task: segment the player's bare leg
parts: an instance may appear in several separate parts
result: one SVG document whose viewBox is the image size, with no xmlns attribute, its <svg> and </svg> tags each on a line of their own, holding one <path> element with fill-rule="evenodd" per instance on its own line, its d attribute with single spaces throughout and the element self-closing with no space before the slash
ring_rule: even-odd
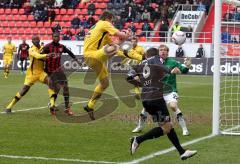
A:
<svg viewBox="0 0 240 164">
<path fill-rule="evenodd" d="M 11 113 L 11 110 L 14 105 L 28 92 L 31 86 L 25 85 L 24 85 L 20 92 L 17 92 L 15 96 L 12 100 L 7 106 L 5 110 L 6 113 Z"/>
<path fill-rule="evenodd" d="M 183 115 L 181 111 L 178 107 L 178 106 L 177 102 L 170 102 L 168 105 L 169 107 L 174 113 L 179 124 L 182 129 L 183 133 L 184 136 L 188 136 L 190 134 L 187 128 L 186 123 L 184 119 Z"/>
</svg>

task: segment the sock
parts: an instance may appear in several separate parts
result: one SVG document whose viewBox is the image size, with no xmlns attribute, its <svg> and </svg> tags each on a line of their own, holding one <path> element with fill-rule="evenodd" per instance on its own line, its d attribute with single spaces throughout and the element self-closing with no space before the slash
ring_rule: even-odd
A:
<svg viewBox="0 0 240 164">
<path fill-rule="evenodd" d="M 89 100 L 88 105 L 89 108 L 93 109 L 96 103 L 96 100 L 100 98 L 102 93 L 104 90 L 100 84 L 98 85 L 97 85 L 94 91 L 92 98 Z"/>
<path fill-rule="evenodd" d="M 48 89 L 49 96 L 50 100 L 50 107 L 51 107 L 55 106 L 55 102 L 57 97 L 57 95 L 52 89 Z"/>
<path fill-rule="evenodd" d="M 179 140 L 176 133 L 175 132 L 174 128 L 173 127 L 167 135 L 169 139 L 178 151 L 181 156 L 185 151 L 180 144 Z"/>
<path fill-rule="evenodd" d="M 144 124 L 147 118 L 147 113 L 144 108 L 143 109 L 140 114 L 140 116 L 138 122 L 138 126 L 143 127 Z"/>
<path fill-rule="evenodd" d="M 22 97 L 19 92 L 18 92 L 12 100 L 7 106 L 6 108 L 9 109 L 11 109 L 21 98 Z"/>
<path fill-rule="evenodd" d="M 163 135 L 164 134 L 162 128 L 160 127 L 156 127 L 152 129 L 146 133 L 142 135 L 137 137 L 137 141 L 139 144 L 146 140 L 157 138 Z"/>
<path fill-rule="evenodd" d="M 22 60 L 21 63 L 21 69 L 23 73 L 24 69 L 23 64 L 24 64 Z"/>
<path fill-rule="evenodd" d="M 69 104 L 69 95 L 67 94 L 65 95 L 64 95 L 65 109 L 68 109 L 70 107 Z"/>
<path fill-rule="evenodd" d="M 185 121 L 182 113 L 181 112 L 176 115 L 177 119 L 177 120 L 183 131 L 187 131 L 187 129 Z"/>
</svg>

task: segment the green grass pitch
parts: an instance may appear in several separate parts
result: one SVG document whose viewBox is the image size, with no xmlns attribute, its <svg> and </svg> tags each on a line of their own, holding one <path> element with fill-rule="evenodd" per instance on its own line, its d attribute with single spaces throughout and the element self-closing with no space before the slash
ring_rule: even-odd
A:
<svg viewBox="0 0 240 164">
<path fill-rule="evenodd" d="M 138 114 L 142 107 L 140 102 L 136 100 L 136 105 L 130 108 L 124 102 L 131 98 L 125 97 L 124 101 L 119 100 L 117 107 L 112 113 L 100 119 L 90 123 L 65 123 L 51 116 L 47 107 L 48 100 L 47 87 L 39 83 L 33 86 L 29 92 L 13 109 L 14 111 L 32 109 L 27 111 L 17 112 L 9 115 L 0 113 L 0 155 L 9 155 L 33 157 L 60 158 L 68 159 L 91 160 L 94 164 L 98 161 L 113 162 L 126 162 L 143 157 L 155 152 L 166 149 L 172 146 L 165 135 L 157 139 L 145 142 L 140 146 L 136 154 L 131 156 L 129 150 L 129 138 L 135 134 L 130 133 L 136 125 Z M 186 119 L 191 135 L 183 138 L 180 128 L 175 121 L 174 125 L 181 142 L 182 143 L 190 141 L 211 134 L 212 119 L 212 77 L 208 76 L 184 76 L 178 75 L 178 86 L 180 98 L 180 107 Z M 240 137 L 236 136 L 218 136 L 190 145 L 186 146 L 186 148 L 198 150 L 199 154 L 183 163 L 206 163 L 212 164 L 217 163 L 240 163 L 239 150 Z M 24 78 L 19 72 L 11 72 L 10 76 L 7 80 L 0 76 L 0 106 L 3 111 L 5 106 L 22 86 Z M 114 73 L 111 77 L 111 87 L 105 92 L 115 97 L 120 96 L 128 96 L 131 92 L 121 93 L 118 91 L 124 91 L 128 85 L 124 79 L 124 75 Z M 161 155 L 142 162 L 143 163 L 161 163 L 165 164 L 176 163 L 182 163 L 176 150 L 165 154 Z M 62 161 L 29 159 L 11 158 L 0 157 L 0 163 L 73 163 L 70 161 Z M 77 73 L 69 76 L 69 86 L 75 88 L 80 88 L 93 90 L 94 86 L 83 81 L 84 74 Z M 71 97 L 71 102 L 79 102 L 73 104 L 72 108 L 76 114 L 83 113 L 83 102 L 87 100 L 87 96 L 82 93 L 73 93 L 81 95 L 81 97 Z M 149 121 L 143 132 L 149 131 L 154 125 Z M 59 96 L 58 103 L 62 102 L 62 96 Z M 102 105 L 99 102 L 97 106 Z M 110 100 L 107 99 L 102 102 Z"/>
</svg>

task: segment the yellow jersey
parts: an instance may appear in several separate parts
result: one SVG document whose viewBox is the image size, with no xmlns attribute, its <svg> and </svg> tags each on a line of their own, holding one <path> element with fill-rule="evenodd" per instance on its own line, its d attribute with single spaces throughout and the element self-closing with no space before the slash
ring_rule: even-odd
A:
<svg viewBox="0 0 240 164">
<path fill-rule="evenodd" d="M 141 62 L 145 52 L 144 53 L 144 48 L 141 46 L 137 45 L 137 46 L 129 50 L 127 56 L 121 54 L 124 54 L 120 52 L 120 53 L 117 54 L 120 56 L 122 56 L 126 58 L 120 63 L 125 64 L 127 64 L 132 65 L 137 64 Z"/>
<path fill-rule="evenodd" d="M 3 47 L 4 55 L 9 56 L 11 56 L 12 57 L 14 52 L 16 52 L 16 46 L 12 43 L 8 44 L 10 43 L 6 43 L 6 45 L 5 43 Z"/>
<path fill-rule="evenodd" d="M 29 69 L 28 67 L 27 73 L 36 74 L 40 72 L 43 72 L 44 70 L 44 63 L 43 59 L 47 58 L 46 57 L 46 54 L 40 54 L 41 50 L 41 48 L 36 47 L 38 46 L 33 45 L 29 50 L 29 54 L 30 62 Z"/>
<path fill-rule="evenodd" d="M 116 34 L 119 30 L 114 27 L 111 23 L 107 21 L 100 20 L 93 26 L 92 26 L 88 33 L 86 35 L 84 41 L 84 47 L 83 52 L 85 53 L 89 51 L 95 51 L 101 49 L 104 45 L 113 43 L 110 37 L 110 35 L 112 35 Z"/>
</svg>

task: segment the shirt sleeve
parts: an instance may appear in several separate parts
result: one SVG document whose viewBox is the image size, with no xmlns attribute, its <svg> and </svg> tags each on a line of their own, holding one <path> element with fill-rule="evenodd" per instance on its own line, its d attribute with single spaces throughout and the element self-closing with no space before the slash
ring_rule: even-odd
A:
<svg viewBox="0 0 240 164">
<path fill-rule="evenodd" d="M 106 21 L 106 23 L 104 25 L 104 31 L 105 29 L 108 33 L 112 35 L 116 34 L 119 30 L 112 25 L 111 23 Z"/>
<path fill-rule="evenodd" d="M 38 53 L 35 49 L 31 48 L 29 51 L 29 55 L 32 56 L 37 59 L 45 59 L 46 58 L 46 54 L 42 54 Z"/>
<path fill-rule="evenodd" d="M 63 52 L 68 54 L 71 58 L 75 59 L 77 57 L 71 52 L 73 51 L 71 51 L 67 48 L 65 47 L 67 46 L 63 46 Z"/>
<path fill-rule="evenodd" d="M 50 53 L 49 46 L 44 46 L 41 52 L 42 54 L 46 54 Z"/>
<path fill-rule="evenodd" d="M 184 67 L 184 64 L 182 64 L 177 61 L 175 61 L 175 63 L 176 67 L 180 69 L 181 73 L 185 74 L 188 73 L 189 69 L 189 67 L 188 69 L 185 65 Z"/>
</svg>

